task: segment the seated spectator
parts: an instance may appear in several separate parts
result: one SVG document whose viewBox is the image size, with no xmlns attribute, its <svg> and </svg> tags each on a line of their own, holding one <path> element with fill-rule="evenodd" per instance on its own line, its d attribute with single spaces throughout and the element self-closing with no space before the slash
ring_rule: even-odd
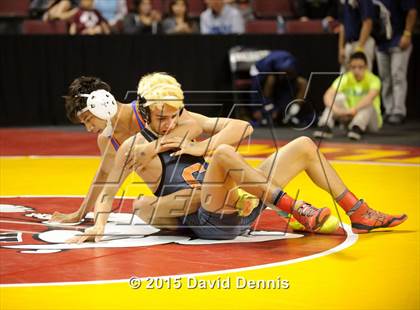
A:
<svg viewBox="0 0 420 310">
<path fill-rule="evenodd" d="M 95 9 L 99 11 L 102 15 L 108 22 L 111 27 L 114 27 L 121 20 L 127 15 L 127 5 L 126 0 L 95 0 Z"/>
<path fill-rule="evenodd" d="M 301 21 L 307 21 L 311 19 L 324 19 L 329 22 L 335 20 L 337 16 L 337 0 L 298 0 L 296 3 L 296 8 L 297 14 Z"/>
<path fill-rule="evenodd" d="M 259 93 L 252 93 L 252 102 L 255 104 L 262 104 L 262 106 L 251 106 L 252 117 L 256 121 L 256 125 L 268 125 L 270 117 L 274 123 L 278 122 L 298 124 L 299 120 L 296 116 L 300 110 L 300 102 L 296 99 L 302 99 L 305 93 L 307 82 L 303 77 L 299 76 L 297 62 L 295 57 L 287 51 L 278 50 L 272 52 L 262 59 L 258 61 L 251 67 L 250 72 L 252 79 L 251 89 Z M 265 74 L 264 72 L 277 73 L 275 74 Z"/>
<path fill-rule="evenodd" d="M 356 52 L 350 56 L 349 67 L 350 71 L 346 73 L 342 77 L 338 77 L 324 95 L 324 103 L 326 107 L 319 120 L 317 129 L 314 133 L 314 137 L 319 138 L 332 138 L 333 134 L 332 131 L 336 121 L 346 126 L 348 129 L 347 137 L 354 140 L 360 140 L 366 131 L 377 132 L 382 125 L 382 120 L 380 106 L 380 93 L 381 83 L 379 78 L 368 70 L 367 58 L 363 52 Z"/>
<path fill-rule="evenodd" d="M 94 0 L 80 0 L 80 5 L 73 19 L 70 29 L 69 33 L 72 35 L 78 34 L 85 35 L 108 34 L 110 33 L 110 29 L 107 22 L 104 18 L 98 11 L 93 8 L 93 4 Z"/>
<path fill-rule="evenodd" d="M 44 13 L 43 18 L 44 21 L 58 20 L 62 20 L 69 21 L 73 18 L 76 13 L 78 9 L 79 4 L 79 0 L 57 0 L 55 1 L 48 1 L 49 3 L 47 11 Z"/>
<path fill-rule="evenodd" d="M 167 34 L 185 33 L 189 33 L 198 32 L 197 24 L 192 21 L 188 19 L 188 9 L 187 4 L 185 0 L 172 0 L 169 7 L 169 13 L 168 17 L 163 20 L 162 24 L 163 32 Z"/>
<path fill-rule="evenodd" d="M 229 4 L 225 4 L 223 0 L 206 0 L 207 6 L 208 7 L 205 11 L 201 13 L 200 18 L 200 30 L 202 34 L 231 34 L 235 33 L 239 34 L 244 32 L 244 21 L 240 12 L 236 8 Z"/>
<path fill-rule="evenodd" d="M 153 10 L 151 0 L 139 0 L 137 7 L 137 13 L 132 13 L 126 16 L 124 20 L 124 33 L 131 34 L 156 34 L 159 29 L 159 25 L 161 18 L 160 12 Z"/>
</svg>

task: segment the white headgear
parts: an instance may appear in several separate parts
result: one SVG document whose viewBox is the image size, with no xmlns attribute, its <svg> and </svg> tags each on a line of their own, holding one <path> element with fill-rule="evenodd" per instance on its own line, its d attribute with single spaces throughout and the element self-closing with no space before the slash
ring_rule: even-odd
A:
<svg viewBox="0 0 420 310">
<path fill-rule="evenodd" d="M 107 121 L 107 125 L 103 132 L 104 136 L 111 136 L 113 131 L 111 120 L 117 112 L 117 104 L 115 99 L 113 95 L 107 91 L 103 89 L 99 89 L 94 91 L 89 94 L 79 94 L 78 96 L 87 98 L 87 106 L 83 109 L 78 112 L 78 116 L 79 115 L 87 111 L 91 112 L 94 116 Z"/>
</svg>

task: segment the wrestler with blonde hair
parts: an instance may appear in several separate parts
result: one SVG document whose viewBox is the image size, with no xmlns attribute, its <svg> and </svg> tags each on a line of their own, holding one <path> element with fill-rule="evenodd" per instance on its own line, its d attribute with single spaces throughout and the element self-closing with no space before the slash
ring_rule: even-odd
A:
<svg viewBox="0 0 420 310">
<path fill-rule="evenodd" d="M 64 97 L 67 116 L 74 123 L 81 123 L 85 125 L 87 131 L 98 134 L 97 141 L 101 156 L 101 162 L 92 181 L 88 192 L 79 209 L 71 213 L 54 212 L 51 218 L 50 223 L 70 224 L 80 222 L 88 212 L 93 210 L 97 198 L 102 190 L 114 163 L 116 153 L 123 142 L 130 137 L 137 133 L 147 125 L 137 107 L 137 102 L 126 104 L 116 101 L 112 94 L 110 86 L 96 77 L 87 77 L 83 76 L 74 80 L 69 87 L 68 94 Z M 168 132 L 167 138 L 180 137 L 191 139 L 198 137 L 202 131 L 193 118 L 181 118 L 177 127 Z M 167 75 L 157 78 L 157 75 L 148 75 L 149 77 L 143 80 L 143 91 L 152 87 L 158 82 L 165 82 L 169 85 L 179 85 L 174 78 Z M 168 95 L 178 95 L 183 92 L 180 88 L 169 90 Z"/>
<path fill-rule="evenodd" d="M 332 195 L 350 218 L 354 233 L 364 233 L 374 229 L 399 225 L 408 218 L 405 214 L 394 216 L 382 213 L 370 208 L 363 199 L 358 199 L 347 187 L 310 138 L 302 137 L 295 139 L 263 161 L 256 169 L 247 164 L 235 148 L 240 141 L 252 133 L 252 128 L 245 121 L 216 118 L 209 118 L 202 115 L 185 111 L 183 103 L 183 95 L 180 91 L 180 86 L 160 83 L 139 95 L 139 107 L 147 117 L 147 125 L 140 133 L 124 142 L 117 154 L 115 164 L 107 183 L 95 205 L 95 225 L 85 230 L 84 234 L 72 238 L 67 242 L 99 241 L 103 236 L 115 195 L 122 183 L 131 171 L 135 170 L 153 191 L 153 195 L 140 197 L 133 202 L 133 210 L 147 223 L 155 226 L 174 227 L 185 225 L 192 229 L 197 237 L 207 239 L 232 239 L 248 230 L 268 203 L 291 215 L 310 231 L 317 231 L 328 219 L 331 213 L 327 207 L 319 209 L 303 201 L 293 199 L 282 190 L 292 179 L 302 171 L 306 172 L 316 185 Z M 189 117 L 194 118 L 205 133 L 215 134 L 208 139 L 198 142 L 180 138 L 161 139 L 163 136 L 178 126 L 180 115 L 185 113 Z M 238 187 L 252 194 L 244 199 Z M 211 160 L 208 164 L 203 157 L 212 152 Z M 133 161 L 132 153 L 139 157 Z"/>
</svg>

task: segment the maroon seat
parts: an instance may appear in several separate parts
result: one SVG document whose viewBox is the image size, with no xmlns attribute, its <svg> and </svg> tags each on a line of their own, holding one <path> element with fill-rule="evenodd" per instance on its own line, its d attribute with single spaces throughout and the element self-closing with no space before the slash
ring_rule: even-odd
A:
<svg viewBox="0 0 420 310">
<path fill-rule="evenodd" d="M 285 29 L 287 33 L 321 33 L 325 32 L 321 20 L 313 20 L 305 21 L 293 20 L 289 20 L 291 21 L 287 21 L 285 25 Z"/>
<path fill-rule="evenodd" d="M 187 0 L 187 3 L 190 17 L 199 17 L 202 12 L 206 9 L 206 4 L 205 6 L 204 0 Z"/>
<path fill-rule="evenodd" d="M 277 31 L 277 24 L 276 20 L 251 20 L 246 23 L 246 33 L 276 33 Z"/>
<path fill-rule="evenodd" d="M 28 16 L 29 8 L 29 0 L 0 0 L 0 17 L 26 17 Z"/>
<path fill-rule="evenodd" d="M 67 34 L 68 32 L 68 26 L 66 22 L 62 21 L 56 21 L 46 22 L 39 20 L 24 20 L 23 24 L 22 25 L 22 30 L 23 34 Z"/>
<path fill-rule="evenodd" d="M 153 10 L 154 10 L 158 11 L 162 13 L 167 13 L 163 11 L 165 10 L 165 8 L 161 0 L 152 0 L 152 6 Z"/>
<path fill-rule="evenodd" d="M 286 18 L 294 17 L 294 10 L 292 4 L 290 0 L 254 0 L 252 5 L 255 16 L 259 18 L 273 18 L 280 15 Z"/>
<path fill-rule="evenodd" d="M 134 0 L 126 0 L 126 3 L 128 12 L 134 12 L 138 9 L 135 6 Z"/>
</svg>

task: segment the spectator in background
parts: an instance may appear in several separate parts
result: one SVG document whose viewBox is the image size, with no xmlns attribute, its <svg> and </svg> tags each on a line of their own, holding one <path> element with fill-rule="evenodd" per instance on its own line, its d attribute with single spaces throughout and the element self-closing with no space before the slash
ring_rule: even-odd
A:
<svg viewBox="0 0 420 310">
<path fill-rule="evenodd" d="M 95 0 L 95 9 L 98 10 L 107 21 L 112 28 L 115 27 L 118 22 L 124 18 L 127 14 L 127 5 L 126 0 Z"/>
<path fill-rule="evenodd" d="M 154 34 L 158 33 L 160 25 L 161 15 L 159 11 L 153 10 L 151 0 L 139 0 L 137 6 L 137 13 L 132 13 L 126 16 L 124 20 L 124 32 L 127 34 Z"/>
<path fill-rule="evenodd" d="M 108 34 L 110 33 L 110 29 L 107 22 L 104 18 L 98 11 L 94 9 L 94 0 L 80 0 L 80 5 L 73 19 L 69 32 L 72 35 L 78 34 L 85 35 Z"/>
<path fill-rule="evenodd" d="M 171 0 L 169 8 L 169 13 L 168 17 L 163 20 L 162 25 L 163 33 L 170 34 L 185 33 L 189 33 L 198 32 L 198 28 L 197 24 L 192 21 L 188 19 L 188 11 L 187 2 L 184 0 Z"/>
<path fill-rule="evenodd" d="M 307 21 L 311 19 L 324 19 L 328 22 L 335 20 L 337 16 L 337 0 L 298 0 L 296 3 L 296 7 L 297 15 L 301 21 Z"/>
<path fill-rule="evenodd" d="M 244 32 L 244 21 L 240 12 L 236 8 L 229 4 L 225 4 L 223 0 L 206 0 L 207 8 L 200 16 L 200 30 L 202 34 L 233 34 L 235 33 L 240 34 Z"/>
<path fill-rule="evenodd" d="M 332 138 L 333 135 L 332 130 L 336 121 L 348 127 L 347 137 L 354 140 L 360 140 L 365 131 L 376 132 L 382 127 L 382 121 L 380 105 L 380 93 L 381 83 L 379 78 L 368 70 L 366 56 L 361 52 L 356 52 L 351 55 L 349 65 L 350 71 L 337 78 L 326 92 L 324 96 L 324 103 L 326 107 L 321 116 L 318 123 L 318 128 L 314 133 L 314 137 L 319 138 Z"/>
<path fill-rule="evenodd" d="M 357 51 L 361 51 L 365 53 L 368 61 L 368 66 L 371 71 L 374 57 L 374 52 L 375 44 L 373 38 L 370 36 L 372 28 L 374 13 L 372 0 L 340 0 L 342 6 L 340 9 L 340 17 L 339 44 L 338 48 L 339 50 L 338 60 L 342 67 L 342 72 L 346 71 L 346 63 L 347 65 L 351 54 Z"/>
<path fill-rule="evenodd" d="M 57 1 L 49 1 L 48 9 L 44 14 L 42 19 L 45 21 L 57 20 L 61 20 L 70 21 L 75 15 L 78 9 L 79 4 L 81 0 L 59 0 Z"/>
<path fill-rule="evenodd" d="M 31 0 L 30 3 L 29 7 L 30 17 L 33 18 L 37 18 L 41 17 L 42 19 L 43 14 L 52 6 L 58 1 L 56 0 Z"/>
<path fill-rule="evenodd" d="M 256 121 L 256 125 L 267 125 L 270 118 L 275 122 L 281 121 L 285 123 L 291 122 L 297 125 L 299 121 L 296 116 L 300 110 L 300 105 L 298 102 L 292 103 L 295 99 L 303 99 L 308 81 L 299 75 L 299 72 L 296 58 L 287 51 L 278 50 L 272 52 L 262 59 L 258 61 L 251 67 L 250 72 L 252 79 L 251 90 L 259 92 L 252 94 L 252 103 L 257 104 L 262 103 L 262 106 L 251 106 L 252 117 Z M 274 72 L 279 74 L 265 74 L 265 72 Z"/>
<path fill-rule="evenodd" d="M 42 11 L 46 11 L 53 2 L 54 4 L 54 1 L 52 0 L 30 0 L 29 6 L 29 10 Z"/>
<path fill-rule="evenodd" d="M 385 119 L 388 123 L 397 125 L 402 123 L 406 116 L 406 108 L 405 104 L 407 92 L 407 69 L 412 47 L 411 38 L 417 15 L 415 0 L 403 0 L 399 1 L 391 0 L 378 0 L 385 6 L 381 7 L 390 13 L 390 19 L 386 20 L 380 19 L 378 22 L 383 24 L 384 27 L 391 30 L 391 34 L 388 38 L 385 36 L 375 37 L 377 42 L 377 61 L 379 74 L 383 83 L 382 94 L 383 104 L 385 108 Z"/>
<path fill-rule="evenodd" d="M 225 0 L 225 3 L 230 4 L 237 8 L 240 12 L 245 23 L 248 21 L 256 19 L 253 13 L 253 8 L 252 10 L 251 1 L 253 0 Z"/>
</svg>

